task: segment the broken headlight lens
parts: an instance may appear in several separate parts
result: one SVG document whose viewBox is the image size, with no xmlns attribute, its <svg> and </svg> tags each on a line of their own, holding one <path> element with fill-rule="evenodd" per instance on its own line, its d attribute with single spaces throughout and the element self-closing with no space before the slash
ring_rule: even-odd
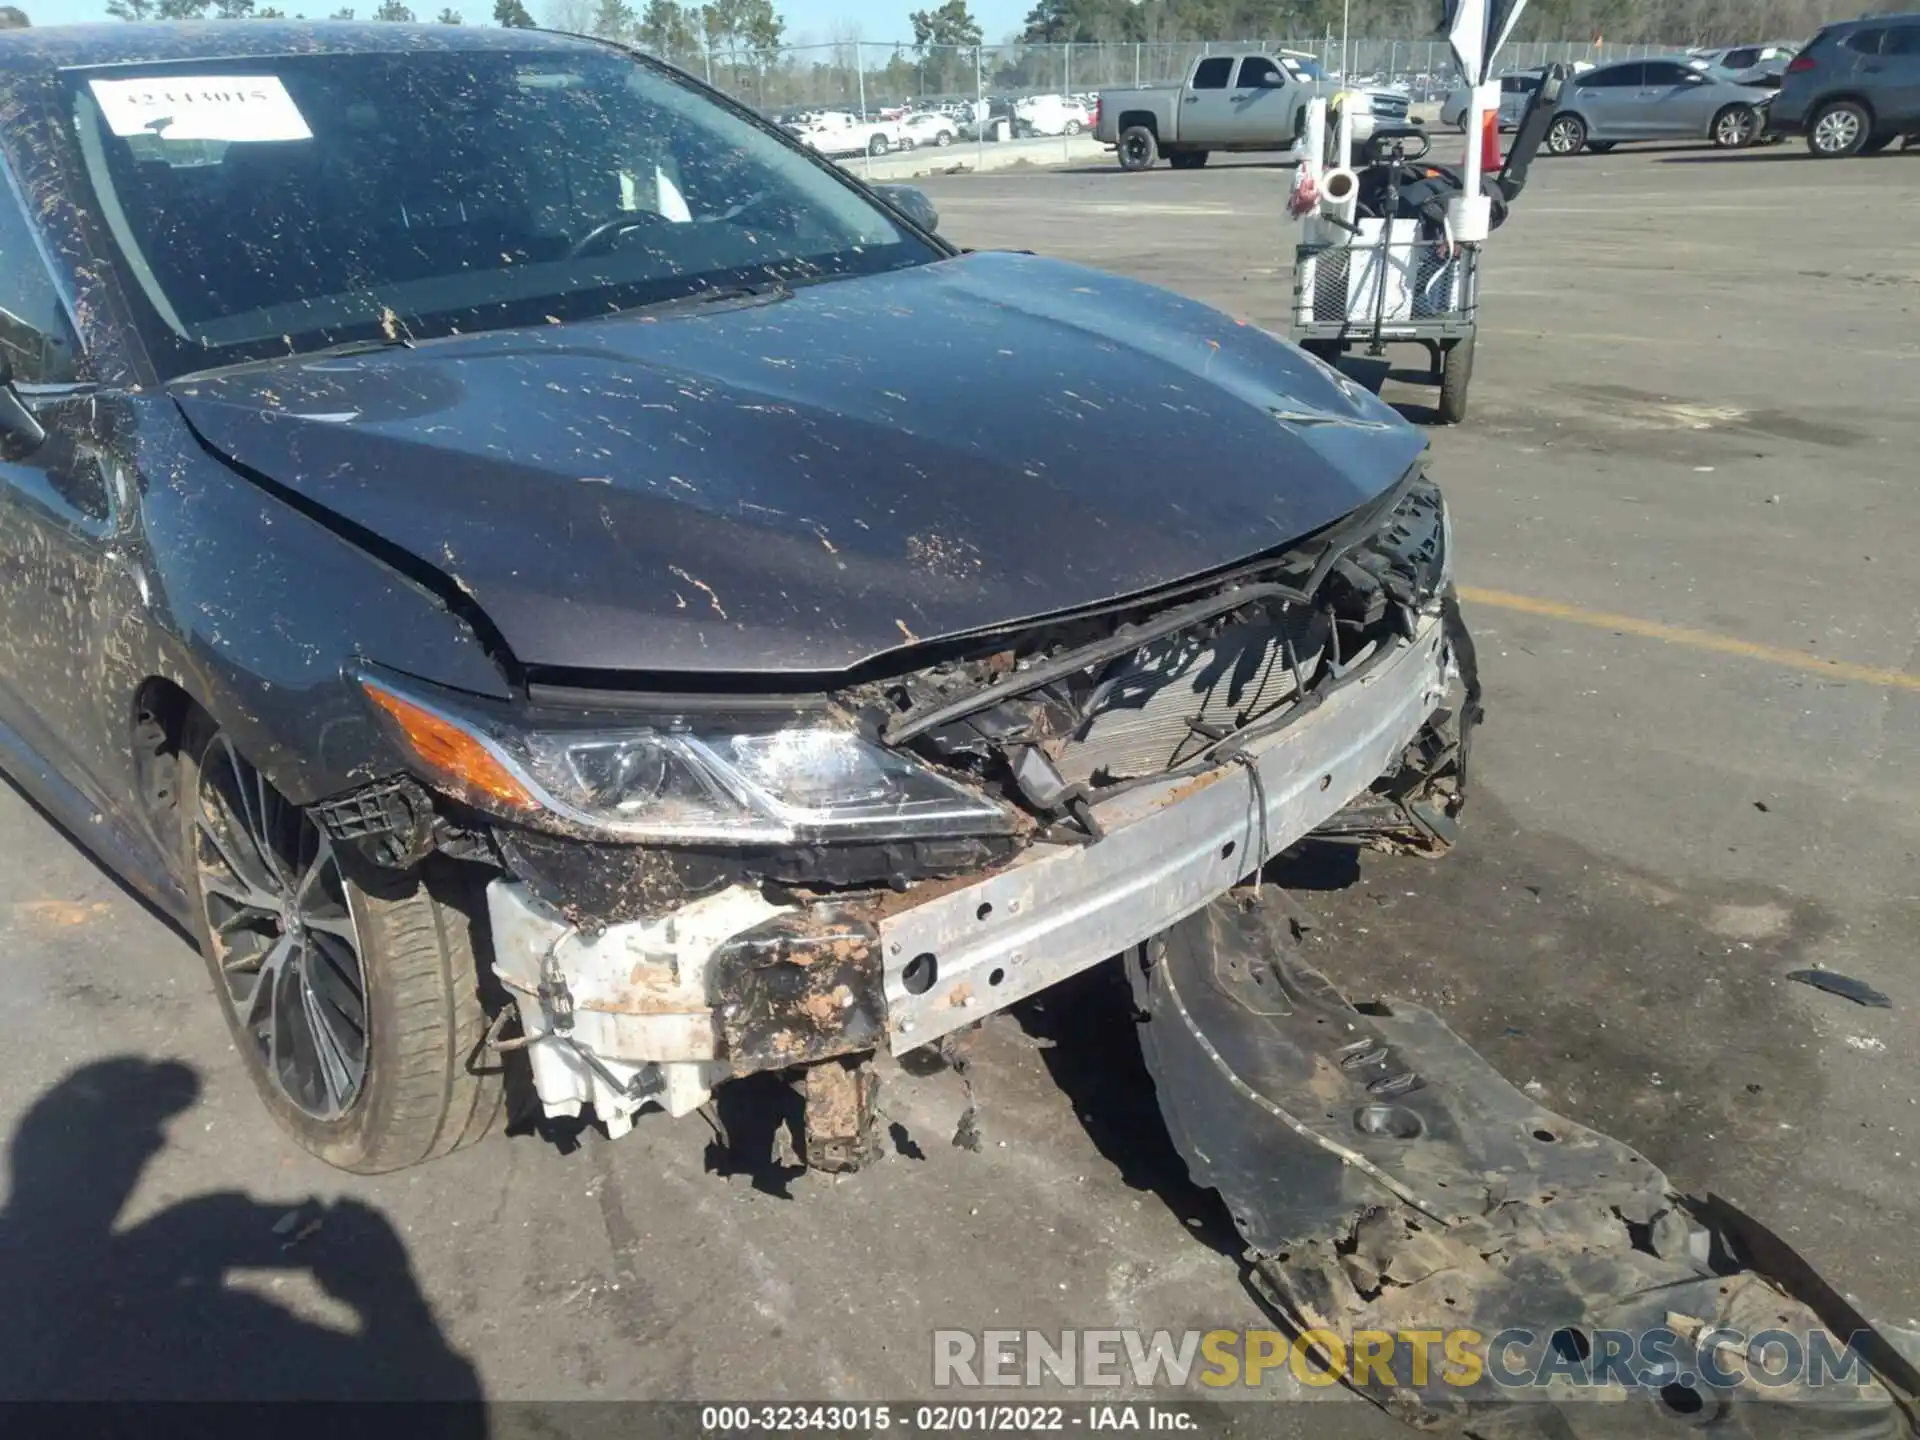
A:
<svg viewBox="0 0 1920 1440">
<path fill-rule="evenodd" d="M 394 727 L 426 774 L 482 808 L 547 814 L 575 826 L 634 840 L 781 843 L 803 840 L 887 839 L 1005 832 L 1015 824 L 1012 812 L 920 764 L 848 730 L 801 719 L 785 728 L 750 730 L 711 720 L 688 726 L 654 724 L 602 729 L 526 728 L 408 698 L 400 702 L 480 748 L 524 795 L 503 798 L 499 783 L 477 790 L 469 774 L 450 771 L 443 757 L 459 749 L 449 744 L 421 747 L 406 728 Z M 388 716 L 396 713 L 387 682 L 363 677 L 361 683 Z"/>
</svg>

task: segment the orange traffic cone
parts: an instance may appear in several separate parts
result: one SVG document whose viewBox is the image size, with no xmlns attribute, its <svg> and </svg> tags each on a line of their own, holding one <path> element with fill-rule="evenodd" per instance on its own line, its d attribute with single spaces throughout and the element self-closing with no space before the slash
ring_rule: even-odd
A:
<svg viewBox="0 0 1920 1440">
<path fill-rule="evenodd" d="M 1498 173 L 1503 163 L 1499 139 L 1498 110 L 1489 110 L 1482 115 L 1482 155 L 1481 159 L 1482 173 L 1490 176 Z"/>
</svg>

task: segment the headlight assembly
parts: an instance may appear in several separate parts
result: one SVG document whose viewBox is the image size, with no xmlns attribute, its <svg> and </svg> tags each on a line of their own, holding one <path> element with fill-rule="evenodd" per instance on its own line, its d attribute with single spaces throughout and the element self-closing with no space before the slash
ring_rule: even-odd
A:
<svg viewBox="0 0 1920 1440">
<path fill-rule="evenodd" d="M 912 759 L 844 729 L 807 717 L 777 729 L 752 729 L 707 718 L 595 728 L 519 723 L 451 710 L 363 674 L 360 684 L 428 780 L 480 808 L 535 824 L 554 822 L 620 839 L 700 842 L 781 843 L 811 840 L 873 840 L 1005 832 L 1014 827 L 1013 813 Z"/>
</svg>

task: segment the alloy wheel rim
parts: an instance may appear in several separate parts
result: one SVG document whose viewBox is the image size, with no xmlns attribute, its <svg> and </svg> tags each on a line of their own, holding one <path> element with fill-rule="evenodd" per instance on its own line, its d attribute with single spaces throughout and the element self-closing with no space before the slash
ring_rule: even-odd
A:
<svg viewBox="0 0 1920 1440">
<path fill-rule="evenodd" d="M 1859 128 L 1857 118 L 1849 112 L 1839 111 L 1822 116 L 1817 126 L 1816 138 L 1823 149 L 1834 151 L 1845 149 L 1853 143 Z"/>
<path fill-rule="evenodd" d="M 1129 139 L 1126 144 L 1126 153 L 1128 158 L 1138 160 L 1144 157 L 1145 151 L 1145 142 L 1136 137 Z"/>
<path fill-rule="evenodd" d="M 220 988 L 255 1059 L 292 1106 L 316 1120 L 336 1120 L 351 1108 L 364 1087 L 367 1069 L 367 983 L 357 922 L 332 842 L 305 812 L 287 802 L 223 736 L 217 736 L 202 764 L 195 813 L 195 867 L 222 984 Z"/>
<path fill-rule="evenodd" d="M 1730 146 L 1742 143 L 1748 138 L 1752 128 L 1752 117 L 1745 112 L 1734 112 L 1722 118 L 1720 130 L 1722 142 Z"/>
<path fill-rule="evenodd" d="M 1567 154 L 1574 146 L 1575 130 L 1571 123 L 1563 121 L 1555 125 L 1552 134 L 1552 147 L 1556 153 Z"/>
</svg>

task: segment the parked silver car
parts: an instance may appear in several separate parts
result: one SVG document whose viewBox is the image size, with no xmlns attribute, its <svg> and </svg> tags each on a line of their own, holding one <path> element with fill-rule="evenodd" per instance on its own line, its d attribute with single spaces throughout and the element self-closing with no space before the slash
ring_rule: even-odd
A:
<svg viewBox="0 0 1920 1440">
<path fill-rule="evenodd" d="M 1507 131 L 1516 129 L 1531 94 L 1538 89 L 1542 74 L 1538 69 L 1507 74 L 1500 77 L 1499 127 Z M 1465 127 L 1469 92 L 1466 87 L 1458 87 L 1448 95 L 1440 110 L 1440 124 L 1446 128 L 1461 129 Z"/>
<path fill-rule="evenodd" d="M 1755 142 L 1764 132 L 1766 109 L 1776 91 L 1737 83 L 1685 58 L 1654 58 L 1602 66 L 1577 76 L 1566 88 L 1544 145 L 1549 154 L 1571 155 L 1585 148 L 1603 153 L 1622 141 L 1705 139 L 1722 148 L 1742 148 Z"/>
<path fill-rule="evenodd" d="M 1543 68 L 1536 67 L 1500 75 L 1499 128 L 1504 131 L 1517 130 L 1530 98 L 1539 87 L 1543 74 Z M 1439 115 L 1440 123 L 1444 128 L 1465 129 L 1469 90 L 1463 86 L 1450 91 L 1442 103 Z M 1596 67 L 1586 62 L 1575 62 L 1570 69 L 1575 77 Z"/>
</svg>

